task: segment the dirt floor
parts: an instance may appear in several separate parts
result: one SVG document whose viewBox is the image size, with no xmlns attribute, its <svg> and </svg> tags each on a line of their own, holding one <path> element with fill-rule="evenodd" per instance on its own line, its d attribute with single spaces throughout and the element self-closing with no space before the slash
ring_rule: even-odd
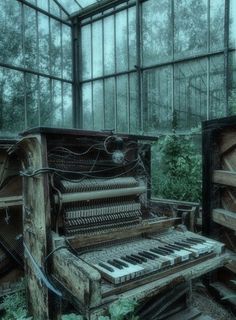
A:
<svg viewBox="0 0 236 320">
<path fill-rule="evenodd" d="M 205 315 L 211 316 L 213 319 L 218 320 L 235 320 L 236 316 L 229 310 L 228 310 L 210 296 L 206 290 L 204 286 L 198 285 L 197 284 L 193 287 L 192 304 L 192 305 L 202 312 Z"/>
</svg>

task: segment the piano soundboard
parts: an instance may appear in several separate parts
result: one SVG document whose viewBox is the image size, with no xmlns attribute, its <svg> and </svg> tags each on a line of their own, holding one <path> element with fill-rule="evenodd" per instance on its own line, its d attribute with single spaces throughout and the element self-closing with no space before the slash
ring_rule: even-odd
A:
<svg viewBox="0 0 236 320">
<path fill-rule="evenodd" d="M 150 168 L 151 150 L 149 138 L 129 135 L 117 135 L 110 132 L 92 132 L 77 130 L 35 128 L 24 133 L 17 147 L 23 163 L 22 173 L 24 190 L 24 244 L 31 256 L 31 260 L 38 263 L 41 268 L 48 261 L 52 278 L 59 287 L 72 295 L 75 302 L 83 314 L 89 319 L 97 319 L 92 314 L 102 310 L 115 298 L 131 296 L 138 300 L 159 292 L 160 288 L 178 279 L 191 279 L 222 265 L 228 261 L 228 256 L 224 254 L 224 246 L 218 242 L 176 227 L 180 223 L 179 219 L 162 216 L 150 205 Z M 35 271 L 29 259 L 25 261 L 29 279 L 28 287 L 31 298 L 32 312 L 37 319 L 50 318 L 50 301 L 47 287 L 42 289 L 41 280 L 34 276 Z"/>
</svg>

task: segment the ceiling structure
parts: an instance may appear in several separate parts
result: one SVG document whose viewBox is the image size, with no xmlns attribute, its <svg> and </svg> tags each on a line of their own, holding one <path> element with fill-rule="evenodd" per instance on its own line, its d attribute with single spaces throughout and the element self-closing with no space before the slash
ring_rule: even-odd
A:
<svg viewBox="0 0 236 320">
<path fill-rule="evenodd" d="M 78 13 L 89 6 L 99 3 L 102 0 L 53 0 L 68 16 L 75 15 L 73 14 Z"/>
</svg>

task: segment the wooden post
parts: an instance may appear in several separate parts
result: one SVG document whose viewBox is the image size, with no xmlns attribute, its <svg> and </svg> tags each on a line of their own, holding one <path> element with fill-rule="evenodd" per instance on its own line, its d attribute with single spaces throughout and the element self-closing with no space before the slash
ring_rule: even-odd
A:
<svg viewBox="0 0 236 320">
<path fill-rule="evenodd" d="M 44 269 L 44 262 L 48 249 L 50 232 L 48 232 L 50 225 L 50 208 L 48 177 L 45 173 L 31 177 L 25 175 L 23 178 L 23 229 L 25 252 L 25 272 L 27 283 L 29 310 L 34 317 L 34 319 L 41 320 L 51 319 L 49 309 L 49 295 L 48 290 L 43 284 L 33 262 L 33 259 L 42 270 Z M 19 144 L 21 157 L 22 157 L 23 175 L 46 166 L 46 141 L 44 135 L 36 135 L 34 136 L 27 136 L 21 140 Z"/>
</svg>

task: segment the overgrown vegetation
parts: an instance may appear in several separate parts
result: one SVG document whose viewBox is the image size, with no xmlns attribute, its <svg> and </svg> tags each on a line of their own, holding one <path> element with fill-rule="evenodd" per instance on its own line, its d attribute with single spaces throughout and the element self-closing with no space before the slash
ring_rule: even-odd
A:
<svg viewBox="0 0 236 320">
<path fill-rule="evenodd" d="M 5 309 L 5 315 L 0 319 L 5 320 L 30 320 L 33 318 L 28 316 L 26 301 L 25 292 L 26 291 L 22 290 L 21 291 L 5 296 L 1 305 L 2 308 Z"/>
<path fill-rule="evenodd" d="M 192 135 L 186 136 L 179 136 L 176 134 L 172 134 L 160 139 L 154 151 L 154 154 L 152 166 L 153 188 L 154 195 L 162 198 L 198 202 L 201 198 L 201 167 L 202 163 L 201 159 L 201 155 L 195 143 L 194 144 Z"/>
<path fill-rule="evenodd" d="M 26 301 L 25 290 L 24 289 L 20 291 L 6 296 L 0 306 L 5 310 L 5 314 L 0 318 L 3 320 L 32 320 L 33 318 L 28 316 L 27 305 Z M 98 317 L 98 320 L 138 320 L 139 318 L 134 315 L 135 309 L 137 305 L 136 301 L 132 299 L 121 299 L 114 303 L 109 307 L 107 316 L 102 316 Z M 73 313 L 69 313 L 71 314 L 66 314 L 61 316 L 61 320 L 86 320 L 83 316 Z"/>
<path fill-rule="evenodd" d="M 135 309 L 137 305 L 136 301 L 132 299 L 121 299 L 111 305 L 108 310 L 108 315 L 106 316 L 100 316 L 99 315 L 98 320 L 139 320 L 139 317 L 134 315 Z M 67 315 L 63 315 L 61 319 L 64 320 L 85 320 L 82 316 L 72 313 Z"/>
</svg>

